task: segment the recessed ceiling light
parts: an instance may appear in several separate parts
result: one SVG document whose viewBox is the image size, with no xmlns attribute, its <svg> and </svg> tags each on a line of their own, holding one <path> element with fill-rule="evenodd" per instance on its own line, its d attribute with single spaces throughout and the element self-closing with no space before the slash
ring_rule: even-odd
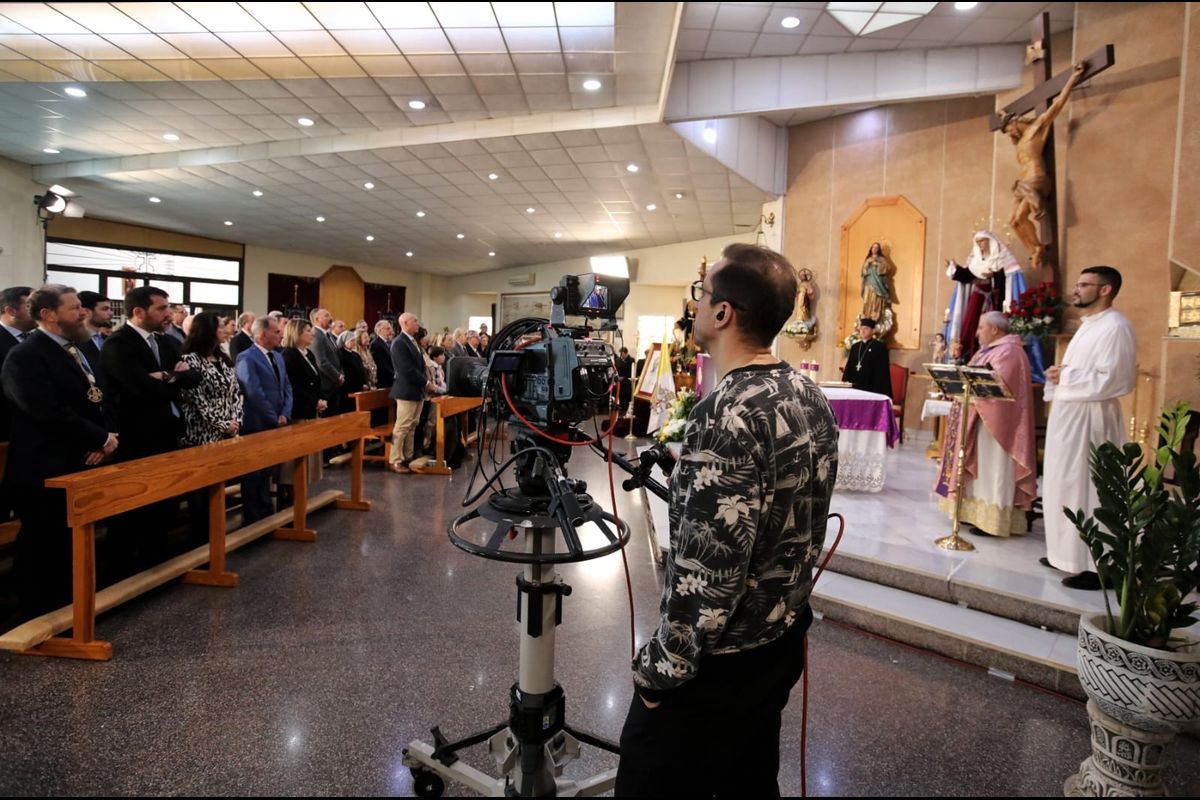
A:
<svg viewBox="0 0 1200 800">
<path fill-rule="evenodd" d="M 626 168 L 628 172 L 633 173 L 637 173 L 639 170 L 639 166 L 633 163 L 629 163 Z"/>
<path fill-rule="evenodd" d="M 961 11 L 971 10 L 977 6 L 979 2 L 955 2 L 955 9 Z"/>
<path fill-rule="evenodd" d="M 365 236 L 366 241 L 371 242 L 375 240 L 375 237 L 372 235 L 366 235 L 366 238 Z"/>
<path fill-rule="evenodd" d="M 222 223 L 226 226 L 231 226 L 235 223 L 229 220 L 227 220 Z"/>
<path fill-rule="evenodd" d="M 680 192 L 676 192 L 674 195 L 675 199 L 680 200 L 684 198 L 684 194 Z"/>
<path fill-rule="evenodd" d="M 256 197 L 261 197 L 264 193 L 260 190 L 256 190 L 258 189 L 252 191 L 252 195 Z"/>
<path fill-rule="evenodd" d="M 654 211 L 657 209 L 657 205 L 653 203 L 650 203 L 645 206 L 646 210 L 649 211 Z"/>
<path fill-rule="evenodd" d="M 175 142 L 180 140 L 179 135 L 174 133 L 163 133 L 162 138 L 166 141 L 171 142 Z"/>
<path fill-rule="evenodd" d="M 465 238 L 465 234 L 459 233 L 455 235 L 457 239 L 461 240 Z"/>
<path fill-rule="evenodd" d="M 493 257 L 497 254 L 493 251 L 489 251 L 488 255 L 489 257 Z"/>
<path fill-rule="evenodd" d="M 583 88 L 588 91 L 596 91 L 602 88 L 602 83 L 597 79 L 588 79 L 583 82 Z"/>
<path fill-rule="evenodd" d="M 149 196 L 149 202 L 154 203 L 161 203 L 161 199 L 160 198 L 155 196 L 151 196 L 150 198 Z"/>
<path fill-rule="evenodd" d="M 533 207 L 527 207 L 526 209 L 526 213 L 531 214 L 535 213 L 536 209 Z"/>
<path fill-rule="evenodd" d="M 422 110 L 426 108 L 426 103 L 420 99 L 409 100 L 408 105 L 412 110 Z"/>
<path fill-rule="evenodd" d="M 87 92 L 79 87 L 71 86 L 65 88 L 64 92 L 71 97 L 82 98 L 87 96 Z"/>
<path fill-rule="evenodd" d="M 301 117 L 296 120 L 298 124 L 304 127 L 310 127 L 315 124 L 314 120 L 306 117 Z"/>
<path fill-rule="evenodd" d="M 717 130 L 712 127 L 705 127 L 702 133 L 702 137 L 704 141 L 710 144 L 714 144 L 717 140 L 718 136 Z"/>
<path fill-rule="evenodd" d="M 422 218 L 426 216 L 426 212 L 423 211 L 423 210 L 419 210 L 415 213 L 418 218 Z"/>
<path fill-rule="evenodd" d="M 782 27 L 789 29 L 794 29 L 800 25 L 800 18 L 793 16 L 789 16 L 782 19 L 781 22 Z"/>
<path fill-rule="evenodd" d="M 560 239 L 564 235 L 560 232 L 555 232 L 554 234 L 554 238 Z"/>
<path fill-rule="evenodd" d="M 323 216 L 318 216 L 315 218 L 318 223 L 322 223 L 327 219 Z"/>
<path fill-rule="evenodd" d="M 47 154 L 60 154 L 61 151 L 58 149 L 50 147 L 45 147 L 47 148 L 43 148 L 43 152 Z"/>
<path fill-rule="evenodd" d="M 413 257 L 413 251 L 408 251 L 405 253 L 406 257 Z"/>
<path fill-rule="evenodd" d="M 498 174 L 493 172 L 488 174 L 488 179 L 493 181 L 498 180 L 499 176 Z"/>
<path fill-rule="evenodd" d="M 363 188 L 367 190 L 371 190 L 375 188 L 375 183 L 368 181 L 363 184 Z"/>
</svg>

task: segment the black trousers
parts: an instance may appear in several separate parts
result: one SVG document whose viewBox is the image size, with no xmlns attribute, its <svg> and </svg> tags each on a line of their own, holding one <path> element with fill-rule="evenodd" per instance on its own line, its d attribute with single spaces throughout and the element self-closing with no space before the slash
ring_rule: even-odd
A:
<svg viewBox="0 0 1200 800">
<path fill-rule="evenodd" d="M 13 493 L 21 523 L 17 538 L 14 567 L 22 618 L 26 619 L 69 604 L 72 598 L 72 534 L 67 522 L 66 494 L 64 490 L 26 487 Z"/>
<path fill-rule="evenodd" d="M 659 707 L 649 710 L 635 691 L 620 739 L 620 759 L 615 790 L 615 796 L 659 796 L 744 797 L 779 796 L 778 775 L 781 714 L 804 668 L 804 637 L 811 622 L 811 612 L 806 608 L 805 613 L 782 638 L 753 650 L 701 659 L 696 677 L 668 694 Z"/>
</svg>

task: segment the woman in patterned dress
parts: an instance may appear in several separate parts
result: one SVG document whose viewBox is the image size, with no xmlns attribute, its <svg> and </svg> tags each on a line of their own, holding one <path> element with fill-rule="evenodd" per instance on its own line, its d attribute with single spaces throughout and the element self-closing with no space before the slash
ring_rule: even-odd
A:
<svg viewBox="0 0 1200 800">
<path fill-rule="evenodd" d="M 193 319 L 190 331 L 181 348 L 181 360 L 202 376 L 200 383 L 193 388 L 183 390 L 180 405 L 185 427 L 182 441 L 185 446 L 200 445 L 236 436 L 240 428 L 244 400 L 231 360 L 220 347 L 227 339 L 227 329 L 219 324 L 219 318 L 215 312 L 202 312 Z"/>
</svg>

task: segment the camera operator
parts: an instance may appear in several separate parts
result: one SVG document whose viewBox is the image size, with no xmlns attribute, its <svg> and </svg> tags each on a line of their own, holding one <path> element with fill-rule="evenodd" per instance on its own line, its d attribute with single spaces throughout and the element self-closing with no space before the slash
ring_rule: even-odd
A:
<svg viewBox="0 0 1200 800">
<path fill-rule="evenodd" d="M 837 429 L 833 414 L 818 387 L 771 353 L 771 344 L 792 313 L 798 285 L 795 270 L 781 254 L 749 244 L 733 244 L 704 279 L 693 284 L 696 342 L 710 354 L 720 382 L 692 409 L 681 454 L 671 479 L 671 538 L 658 629 L 633 660 L 635 692 L 622 734 L 616 795 L 777 796 L 781 713 L 804 667 L 802 642 L 813 617 L 809 605 L 813 568 L 821 551 L 837 468 Z"/>
</svg>

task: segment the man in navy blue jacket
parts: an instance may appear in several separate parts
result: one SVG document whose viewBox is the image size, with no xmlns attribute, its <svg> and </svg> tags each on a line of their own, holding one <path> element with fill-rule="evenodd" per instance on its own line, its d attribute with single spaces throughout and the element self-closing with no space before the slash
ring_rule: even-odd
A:
<svg viewBox="0 0 1200 800">
<path fill-rule="evenodd" d="M 429 380 L 422 354 L 414 336 L 420 329 L 420 322 L 416 315 L 404 312 L 398 320 L 401 331 L 393 340 L 391 346 L 391 357 L 394 370 L 394 382 L 389 396 L 397 401 L 397 409 L 389 467 L 393 472 L 402 473 L 421 471 L 408 466 L 414 455 L 415 432 L 426 393 L 432 392 L 436 386 Z"/>
<path fill-rule="evenodd" d="M 275 317 L 265 316 L 255 320 L 252 329 L 256 344 L 239 354 L 236 364 L 236 374 L 245 398 L 242 432 L 247 434 L 273 429 L 288 424 L 292 411 L 292 389 L 282 357 L 274 351 L 279 347 L 282 337 L 281 327 Z M 270 482 L 276 467 L 248 474 L 242 479 L 243 511 L 244 522 L 249 523 L 268 516 L 272 513 Z"/>
</svg>

